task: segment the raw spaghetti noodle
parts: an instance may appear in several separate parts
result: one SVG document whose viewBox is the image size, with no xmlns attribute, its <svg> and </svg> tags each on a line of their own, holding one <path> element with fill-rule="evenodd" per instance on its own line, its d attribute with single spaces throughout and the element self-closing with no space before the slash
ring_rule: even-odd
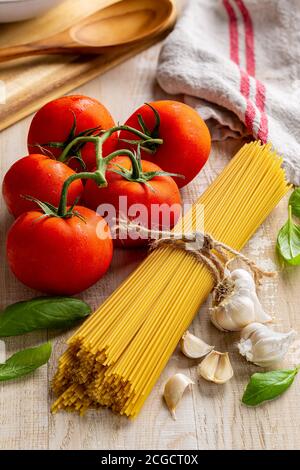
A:
<svg viewBox="0 0 300 470">
<path fill-rule="evenodd" d="M 105 406 L 120 414 L 133 418 L 137 415 L 183 334 L 190 324 L 213 287 L 213 278 L 208 269 L 187 252 L 167 247 L 155 249 L 138 268 L 79 329 L 68 342 L 69 348 L 60 359 L 58 370 L 53 381 L 53 388 L 58 397 L 53 406 L 53 411 L 63 409 L 84 413 L 88 407 Z M 205 231 L 215 238 L 237 250 L 241 249 L 289 189 L 281 163 L 281 158 L 271 149 L 271 145 L 261 145 L 258 141 L 244 145 L 221 174 L 202 196 L 174 230 L 179 233 L 183 226 L 186 233 L 202 229 L 197 226 L 196 209 L 203 204 L 205 213 Z"/>
</svg>

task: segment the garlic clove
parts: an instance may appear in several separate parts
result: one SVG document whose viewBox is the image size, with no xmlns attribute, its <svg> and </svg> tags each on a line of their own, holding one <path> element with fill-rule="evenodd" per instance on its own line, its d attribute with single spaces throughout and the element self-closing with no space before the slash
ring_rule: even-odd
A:
<svg viewBox="0 0 300 470">
<path fill-rule="evenodd" d="M 218 384 L 222 384 L 226 382 L 232 378 L 233 374 L 233 370 L 230 361 L 228 353 L 222 353 L 214 350 L 208 355 L 204 359 L 198 367 L 198 374 L 202 377 L 207 380 Z"/>
<path fill-rule="evenodd" d="M 261 304 L 260 300 L 259 300 L 255 290 L 254 290 L 250 292 L 250 297 L 253 303 L 254 307 L 255 315 L 255 320 L 253 321 L 258 322 L 264 324 L 264 323 L 268 323 L 272 321 L 272 317 L 268 314 L 266 313 Z"/>
<path fill-rule="evenodd" d="M 253 335 L 255 334 L 255 339 L 259 340 L 262 336 L 262 333 L 268 330 L 269 330 L 269 328 L 258 322 L 253 322 L 242 329 L 241 334 L 241 339 L 247 340 L 248 339 Z"/>
<path fill-rule="evenodd" d="M 262 367 L 269 367 L 279 362 L 283 359 L 287 352 L 290 346 L 295 338 L 296 334 L 293 330 L 285 334 L 281 334 L 278 336 L 271 337 L 267 339 L 256 344 L 254 358 L 254 363 Z M 266 349 L 268 350 L 267 358 L 265 353 Z"/>
<path fill-rule="evenodd" d="M 249 290 L 256 290 L 256 287 L 255 282 L 253 277 L 247 270 L 240 268 L 233 270 L 230 274 L 231 279 L 234 281 L 239 288 Z"/>
<path fill-rule="evenodd" d="M 231 272 L 231 277 L 234 282 L 239 290 L 240 294 L 242 294 L 248 291 L 249 298 L 251 299 L 254 305 L 254 311 L 255 313 L 253 321 L 262 323 L 266 323 L 272 321 L 272 317 L 265 312 L 257 295 L 256 290 L 256 285 L 252 274 L 247 271 L 243 269 L 237 269 Z"/>
<path fill-rule="evenodd" d="M 176 408 L 180 401 L 186 388 L 190 385 L 193 385 L 194 383 L 190 378 L 183 374 L 177 373 L 168 380 L 165 386 L 164 391 L 164 398 L 172 416 L 174 420 L 176 420 L 176 416 L 175 412 Z"/>
<path fill-rule="evenodd" d="M 230 361 L 228 353 L 225 353 L 220 357 L 218 367 L 215 374 L 215 378 L 217 383 L 221 384 L 225 383 L 233 377 L 233 370 Z"/>
<path fill-rule="evenodd" d="M 241 355 L 245 357 L 247 361 L 251 362 L 259 366 L 264 367 L 272 366 L 283 359 L 296 336 L 296 332 L 293 330 L 287 333 L 283 333 L 272 330 L 265 325 L 258 323 L 254 323 L 244 328 L 241 333 L 241 339 L 238 344 L 238 348 Z"/>
<path fill-rule="evenodd" d="M 253 356 L 252 345 L 252 341 L 249 339 L 241 339 L 237 346 L 240 354 L 245 357 L 248 362 L 253 362 Z"/>
<path fill-rule="evenodd" d="M 199 338 L 188 331 L 186 331 L 183 336 L 180 342 L 180 347 L 182 352 L 185 356 L 189 358 L 196 359 L 200 358 L 206 355 L 213 350 L 214 346 L 209 345 Z"/>
<path fill-rule="evenodd" d="M 239 331 L 252 322 L 258 322 L 263 323 L 270 322 L 272 319 L 264 310 L 257 296 L 255 283 L 251 274 L 247 271 L 243 269 L 237 269 L 227 275 L 227 276 L 216 288 L 215 292 L 214 305 L 210 310 L 210 317 L 213 324 L 221 331 Z"/>
<path fill-rule="evenodd" d="M 251 322 L 255 320 L 255 316 L 254 305 L 252 301 L 249 297 L 245 296 L 240 296 L 237 295 L 230 297 L 217 306 L 210 309 L 210 318 L 212 322 L 219 330 L 224 331 L 239 331 L 245 326 Z"/>
</svg>

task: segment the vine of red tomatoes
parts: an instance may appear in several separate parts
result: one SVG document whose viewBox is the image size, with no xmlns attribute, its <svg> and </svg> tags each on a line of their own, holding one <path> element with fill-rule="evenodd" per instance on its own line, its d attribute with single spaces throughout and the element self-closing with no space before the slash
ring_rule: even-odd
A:
<svg viewBox="0 0 300 470">
<path fill-rule="evenodd" d="M 98 207 L 109 205 L 115 209 L 116 221 L 121 218 L 135 219 L 138 215 L 130 212 L 133 206 L 145 207 L 146 211 L 144 217 L 139 216 L 139 223 L 149 228 L 153 227 L 152 207 L 159 206 L 160 210 L 155 229 L 173 228 L 181 214 L 181 198 L 179 188 L 189 182 L 198 174 L 208 157 L 210 149 L 210 136 L 206 125 L 195 111 L 182 103 L 171 101 L 161 101 L 144 105 L 135 112 L 124 125 L 116 125 L 108 110 L 95 99 L 79 95 L 63 97 L 50 102 L 40 109 L 33 118 L 28 135 L 28 155 L 16 161 L 5 175 L 2 188 L 3 196 L 9 211 L 16 219 L 7 234 L 7 259 L 11 270 L 20 281 L 29 287 L 49 294 L 72 295 L 81 292 L 96 283 L 108 270 L 112 259 L 114 246 L 133 247 L 147 244 L 149 240 L 129 237 L 113 241 L 109 224 L 97 211 Z M 121 213 L 120 200 L 122 196 L 126 198 L 128 211 Z M 169 221 L 168 227 L 164 226 L 165 215 Z"/>
</svg>

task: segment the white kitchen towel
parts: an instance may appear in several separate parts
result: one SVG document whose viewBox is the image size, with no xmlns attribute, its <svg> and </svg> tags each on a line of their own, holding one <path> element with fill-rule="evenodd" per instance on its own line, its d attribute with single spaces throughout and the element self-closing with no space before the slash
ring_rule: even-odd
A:
<svg viewBox="0 0 300 470">
<path fill-rule="evenodd" d="M 221 140 L 229 137 L 238 137 L 250 134 L 264 142 L 271 141 L 274 147 L 284 158 L 284 164 L 289 180 L 296 185 L 300 185 L 300 0 L 188 0 L 186 7 L 174 30 L 167 39 L 162 49 L 158 65 L 157 78 L 161 87 L 170 94 L 183 94 L 186 102 L 197 109 L 209 126 L 214 140 Z"/>
</svg>

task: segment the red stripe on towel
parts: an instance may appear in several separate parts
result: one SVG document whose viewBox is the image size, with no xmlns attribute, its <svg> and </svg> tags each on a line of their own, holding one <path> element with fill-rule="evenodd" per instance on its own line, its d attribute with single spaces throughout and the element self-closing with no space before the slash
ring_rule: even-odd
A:
<svg viewBox="0 0 300 470">
<path fill-rule="evenodd" d="M 235 0 L 236 3 L 242 15 L 245 29 L 245 40 L 246 62 L 246 69 L 249 75 L 255 77 L 255 54 L 254 31 L 251 15 L 243 0 Z M 265 111 L 266 89 L 263 83 L 256 79 L 256 90 L 255 103 L 261 114 L 260 124 L 257 136 L 261 141 L 265 143 L 268 138 L 268 119 Z M 247 120 L 247 116 L 245 116 L 245 120 Z M 246 112 L 247 115 L 247 109 Z"/>
<path fill-rule="evenodd" d="M 245 123 L 248 130 L 252 133 L 253 131 L 253 124 L 255 117 L 256 112 L 254 104 L 252 102 L 249 97 L 250 97 L 250 78 L 248 74 L 244 71 L 240 69 L 241 79 L 240 86 L 240 90 L 243 95 L 246 99 L 247 107 L 246 105 L 245 119 Z"/>
<path fill-rule="evenodd" d="M 255 65 L 254 42 L 254 33 L 252 21 L 249 11 L 242 0 L 235 0 L 236 3 L 242 15 L 244 25 L 245 29 L 245 40 L 246 62 L 246 69 L 249 75 L 254 76 L 255 74 Z"/>
<path fill-rule="evenodd" d="M 238 26 L 238 20 L 234 9 L 228 0 L 222 0 L 227 13 L 229 21 L 229 28 L 230 50 L 230 56 L 231 60 L 235 62 L 239 67 L 239 49 Z M 250 92 L 250 85 L 249 78 L 248 74 L 240 69 L 240 91 L 246 100 L 245 123 L 247 128 L 249 132 L 253 132 L 253 123 L 255 116 L 255 108 L 249 98 Z"/>
<path fill-rule="evenodd" d="M 256 104 L 261 113 L 261 117 L 259 130 L 258 133 L 258 137 L 263 143 L 267 142 L 268 136 L 268 119 L 266 114 L 265 111 L 266 89 L 264 84 L 258 80 L 256 80 Z"/>
<path fill-rule="evenodd" d="M 256 104 L 260 111 L 263 111 L 265 106 L 265 98 L 266 98 L 265 94 L 266 92 L 264 84 L 258 80 L 256 80 L 256 94 L 255 101 L 256 99 Z"/>
<path fill-rule="evenodd" d="M 238 26 L 238 22 L 236 14 L 233 8 L 229 2 L 229 0 L 223 0 L 223 3 L 228 15 L 230 24 L 229 32 L 230 36 L 230 57 L 232 61 L 239 65 L 239 45 Z"/>
</svg>

